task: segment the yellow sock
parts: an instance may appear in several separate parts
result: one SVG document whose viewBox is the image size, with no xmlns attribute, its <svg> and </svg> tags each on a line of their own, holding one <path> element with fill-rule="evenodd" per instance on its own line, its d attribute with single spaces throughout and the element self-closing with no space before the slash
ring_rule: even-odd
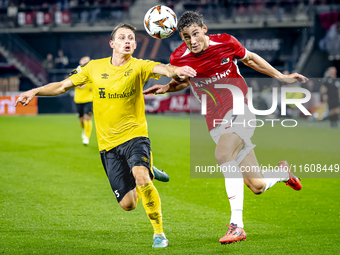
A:
<svg viewBox="0 0 340 255">
<path fill-rule="evenodd" d="M 159 234 L 163 233 L 162 218 L 161 207 L 161 203 L 159 195 L 157 190 L 154 186 L 152 182 L 152 181 L 149 182 L 139 187 L 140 190 L 142 195 L 143 201 L 143 206 L 154 229 L 154 234 Z"/>
<path fill-rule="evenodd" d="M 88 138 L 90 138 L 92 130 L 92 120 L 84 120 L 84 122 L 85 136 Z"/>
</svg>

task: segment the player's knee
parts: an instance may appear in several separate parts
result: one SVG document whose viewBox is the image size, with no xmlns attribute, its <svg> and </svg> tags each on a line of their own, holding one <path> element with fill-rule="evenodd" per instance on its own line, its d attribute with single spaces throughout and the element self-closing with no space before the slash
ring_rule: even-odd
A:
<svg viewBox="0 0 340 255">
<path fill-rule="evenodd" d="M 124 204 L 120 204 L 120 205 L 122 208 L 123 209 L 126 211 L 130 211 L 135 209 L 136 207 L 136 203 L 134 202 L 130 202 L 132 203 Z"/>
<path fill-rule="evenodd" d="M 87 114 L 84 114 L 84 119 L 87 121 L 91 120 L 91 115 Z"/>
</svg>

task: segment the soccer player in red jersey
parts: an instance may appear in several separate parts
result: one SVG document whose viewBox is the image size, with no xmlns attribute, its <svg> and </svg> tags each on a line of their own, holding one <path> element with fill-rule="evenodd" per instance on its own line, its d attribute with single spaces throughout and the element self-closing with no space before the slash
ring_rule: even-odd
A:
<svg viewBox="0 0 340 255">
<path fill-rule="evenodd" d="M 225 178 L 225 185 L 231 208 L 231 218 L 226 235 L 219 240 L 221 244 L 236 242 L 246 239 L 246 234 L 243 228 L 243 206 L 244 182 L 254 194 L 261 194 L 278 182 L 284 182 L 295 190 L 300 190 L 302 186 L 300 180 L 290 172 L 288 163 L 284 161 L 279 162 L 279 167 L 286 170 L 281 177 L 272 172 L 263 172 L 259 167 L 253 148 L 255 147 L 250 140 L 254 132 L 254 127 L 248 126 L 230 125 L 230 122 L 246 123 L 251 119 L 255 119 L 255 115 L 248 110 L 247 103 L 247 84 L 241 75 L 237 66 L 237 60 L 241 61 L 246 65 L 258 71 L 285 83 L 294 83 L 298 81 L 304 83 L 309 80 L 305 77 L 296 73 L 284 75 L 255 53 L 246 50 L 237 39 L 227 33 L 212 35 L 207 35 L 207 28 L 203 21 L 203 16 L 195 12 L 188 11 L 183 14 L 179 20 L 177 28 L 184 43 L 179 46 L 171 55 L 170 64 L 178 66 L 189 66 L 195 69 L 197 73 L 195 78 L 183 80 L 174 79 L 165 86 L 155 85 L 144 91 L 144 94 L 159 94 L 181 90 L 191 85 L 194 96 L 200 101 L 205 95 L 206 105 L 206 121 L 212 138 L 216 144 L 215 156 L 221 168 Z M 238 94 L 244 99 L 245 111 L 243 115 L 234 115 L 233 102 L 233 96 L 228 88 L 215 88 L 215 84 L 231 84 L 243 92 Z M 227 124 L 221 123 L 216 125 L 216 119 L 230 120 Z M 242 169 L 257 169 L 257 171 L 242 171 Z"/>
</svg>

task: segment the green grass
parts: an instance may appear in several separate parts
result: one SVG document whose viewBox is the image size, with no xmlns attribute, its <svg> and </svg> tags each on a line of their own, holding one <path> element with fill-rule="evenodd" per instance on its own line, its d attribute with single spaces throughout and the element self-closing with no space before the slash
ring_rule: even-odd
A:
<svg viewBox="0 0 340 255">
<path fill-rule="evenodd" d="M 244 215 L 245 230 L 248 236 L 246 241 L 225 246 L 219 244 L 218 239 L 224 235 L 230 215 L 229 204 L 224 186 L 224 180 L 219 178 L 190 178 L 190 119 L 186 116 L 165 116 L 147 115 L 155 165 L 166 170 L 170 176 L 170 183 L 154 182 L 161 196 L 165 232 L 170 242 L 170 247 L 159 250 L 152 249 L 152 229 L 141 203 L 135 211 L 125 212 L 119 207 L 111 190 L 100 160 L 94 132 L 89 146 L 85 147 L 81 144 L 79 124 L 76 115 L 41 115 L 32 117 L 0 117 L 0 254 L 223 254 L 340 254 L 340 194 L 339 189 L 340 179 L 335 178 L 321 179 L 303 178 L 303 189 L 297 192 L 280 183 L 260 196 L 255 196 L 246 187 L 245 192 Z M 279 160 L 286 159 L 295 164 L 315 163 L 330 164 L 339 164 L 340 130 L 310 127 L 306 124 L 291 129 L 263 127 L 256 130 L 253 141 L 257 146 L 255 150 L 259 162 L 273 164 Z M 205 146 L 210 149 L 213 144 L 209 140 Z"/>
</svg>

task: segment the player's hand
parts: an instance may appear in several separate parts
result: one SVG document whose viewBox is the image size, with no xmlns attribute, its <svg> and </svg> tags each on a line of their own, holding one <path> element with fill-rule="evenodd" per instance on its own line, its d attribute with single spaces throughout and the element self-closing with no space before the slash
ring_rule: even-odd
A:
<svg viewBox="0 0 340 255">
<path fill-rule="evenodd" d="M 196 71 L 192 68 L 188 66 L 184 66 L 182 67 L 177 67 L 175 70 L 175 74 L 181 79 L 185 79 L 190 77 L 191 78 L 195 77 L 197 75 Z"/>
<path fill-rule="evenodd" d="M 32 99 L 33 99 L 36 94 L 33 90 L 29 90 L 29 91 L 21 93 L 17 100 L 16 99 L 15 108 L 19 102 L 20 103 L 24 106 L 28 105 Z"/>
<path fill-rule="evenodd" d="M 283 77 L 279 79 L 281 82 L 289 84 L 292 84 L 298 81 L 298 82 L 302 83 L 306 83 L 309 79 L 302 75 L 297 73 L 292 73 L 294 74 L 284 75 L 283 76 Z"/>
<path fill-rule="evenodd" d="M 165 94 L 168 90 L 169 89 L 167 85 L 164 86 L 156 84 L 156 85 L 153 86 L 143 91 L 143 94 L 146 95 L 152 95 L 161 94 Z"/>
</svg>

